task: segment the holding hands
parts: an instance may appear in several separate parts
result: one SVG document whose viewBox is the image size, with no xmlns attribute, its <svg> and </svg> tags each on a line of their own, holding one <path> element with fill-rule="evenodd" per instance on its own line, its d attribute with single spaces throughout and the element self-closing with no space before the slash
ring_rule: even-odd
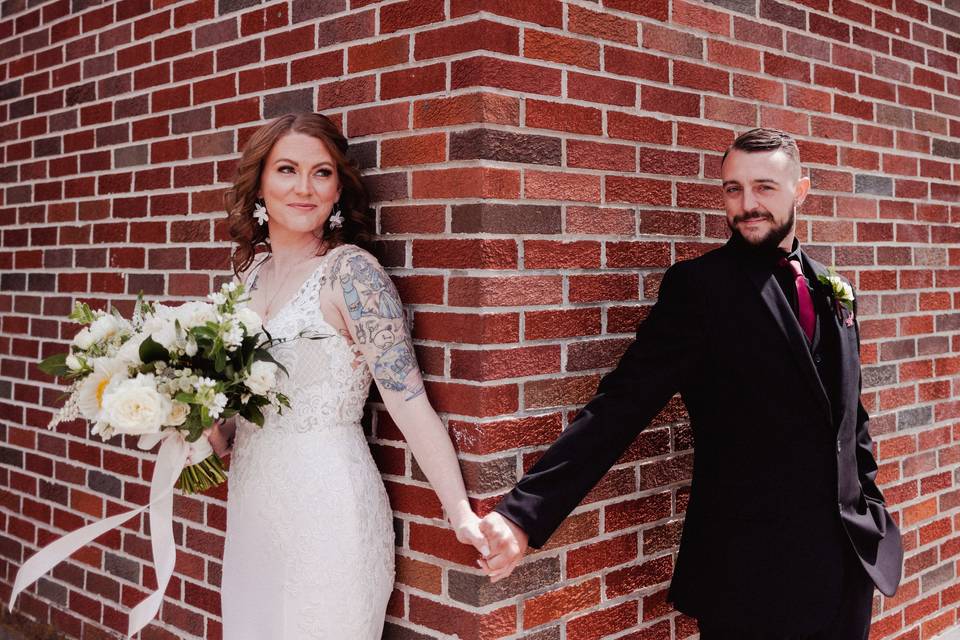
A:
<svg viewBox="0 0 960 640">
<path fill-rule="evenodd" d="M 528 536 L 523 530 L 508 519 L 496 512 L 490 512 L 480 523 L 479 527 L 489 547 L 489 553 L 481 552 L 484 557 L 477 562 L 493 583 L 497 582 L 509 576 L 525 555 L 528 545 Z"/>
</svg>

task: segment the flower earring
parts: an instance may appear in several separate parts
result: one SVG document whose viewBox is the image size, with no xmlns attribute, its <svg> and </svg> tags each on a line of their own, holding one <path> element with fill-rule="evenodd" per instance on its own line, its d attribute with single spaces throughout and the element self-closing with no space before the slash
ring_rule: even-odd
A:
<svg viewBox="0 0 960 640">
<path fill-rule="evenodd" d="M 258 222 L 261 226 L 267 222 L 269 218 L 264 202 L 259 198 L 255 203 L 253 212 L 253 216 Z"/>
<path fill-rule="evenodd" d="M 330 229 L 336 229 L 342 227 L 343 221 L 343 217 L 339 203 L 335 203 L 333 207 L 331 216 L 329 218 L 328 222 Z"/>
</svg>

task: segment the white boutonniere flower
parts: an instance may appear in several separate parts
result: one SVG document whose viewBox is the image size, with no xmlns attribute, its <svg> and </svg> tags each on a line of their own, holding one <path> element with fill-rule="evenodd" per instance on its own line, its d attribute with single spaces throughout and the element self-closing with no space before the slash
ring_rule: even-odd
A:
<svg viewBox="0 0 960 640">
<path fill-rule="evenodd" d="M 846 326 L 852 326 L 854 318 L 853 310 L 854 308 L 854 298 L 852 286 L 831 269 L 830 275 L 819 275 L 818 280 L 823 284 L 830 288 L 830 295 L 833 301 L 838 315 Z M 846 308 L 846 313 L 842 310 Z"/>
</svg>

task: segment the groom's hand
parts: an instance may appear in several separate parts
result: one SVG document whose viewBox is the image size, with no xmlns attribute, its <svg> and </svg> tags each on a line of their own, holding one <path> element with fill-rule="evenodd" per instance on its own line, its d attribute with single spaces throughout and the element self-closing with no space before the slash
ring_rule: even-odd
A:
<svg viewBox="0 0 960 640">
<path fill-rule="evenodd" d="M 486 538 L 490 548 L 490 555 L 478 562 L 494 583 L 509 576 L 523 558 L 528 546 L 528 536 L 523 530 L 508 519 L 496 512 L 491 512 L 480 522 L 480 529 Z"/>
</svg>

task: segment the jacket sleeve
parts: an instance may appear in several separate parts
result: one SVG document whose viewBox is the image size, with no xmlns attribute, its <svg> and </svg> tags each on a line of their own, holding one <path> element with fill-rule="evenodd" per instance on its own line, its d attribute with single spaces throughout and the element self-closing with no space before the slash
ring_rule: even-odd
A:
<svg viewBox="0 0 960 640">
<path fill-rule="evenodd" d="M 639 327 L 635 338 L 614 369 L 601 380 L 596 394 L 511 492 L 494 509 L 518 525 L 528 534 L 530 547 L 540 548 L 564 520 L 623 453 L 635 438 L 649 423 L 697 369 L 703 342 L 700 299 L 690 282 L 691 263 L 677 263 L 666 272 L 662 281 L 658 299 L 649 316 Z"/>
</svg>

